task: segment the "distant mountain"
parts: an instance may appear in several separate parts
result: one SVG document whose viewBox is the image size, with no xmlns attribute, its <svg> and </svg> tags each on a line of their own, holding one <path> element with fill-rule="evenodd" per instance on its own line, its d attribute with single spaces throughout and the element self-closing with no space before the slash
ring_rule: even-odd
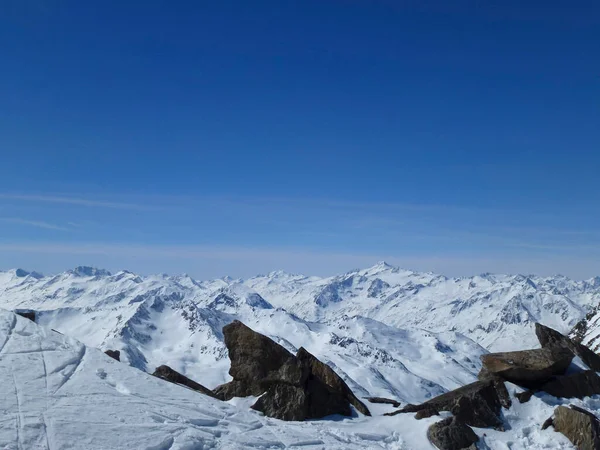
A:
<svg viewBox="0 0 600 450">
<path fill-rule="evenodd" d="M 243 280 L 223 279 L 200 281 L 187 276 L 140 276 L 125 270 L 115 273 L 85 266 L 47 277 L 20 270 L 0 272 L 0 308 L 38 310 L 38 323 L 75 337 L 89 346 L 120 350 L 124 361 L 144 371 L 153 371 L 156 366 L 166 364 L 189 376 L 201 375 L 201 382 L 211 388 L 228 380 L 229 364 L 221 330 L 225 324 L 238 319 L 293 351 L 303 346 L 334 367 L 355 391 L 363 394 L 392 396 L 403 401 L 416 402 L 474 380 L 480 365 L 478 356 L 487 351 L 536 346 L 533 323 L 539 321 L 566 333 L 600 302 L 600 283 L 596 281 L 575 281 L 561 276 L 545 277 L 484 274 L 466 278 L 452 278 L 400 269 L 382 262 L 372 267 L 326 278 L 289 274 L 280 271 Z"/>
</svg>

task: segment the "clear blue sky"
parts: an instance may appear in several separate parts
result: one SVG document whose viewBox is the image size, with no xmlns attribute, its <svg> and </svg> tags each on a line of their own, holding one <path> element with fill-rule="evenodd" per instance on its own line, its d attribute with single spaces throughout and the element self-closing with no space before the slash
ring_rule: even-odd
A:
<svg viewBox="0 0 600 450">
<path fill-rule="evenodd" d="M 487 271 L 563 273 L 580 278 L 600 274 L 600 176 L 600 1 L 409 1 L 387 0 L 218 1 L 214 2 L 9 0 L 0 3 L 0 269 L 18 266 L 51 272 L 82 263 L 147 272 L 188 272 L 198 277 L 226 275 L 241 276 L 277 269 L 326 274 L 372 264 L 381 258 L 408 267 L 457 275 Z"/>
</svg>

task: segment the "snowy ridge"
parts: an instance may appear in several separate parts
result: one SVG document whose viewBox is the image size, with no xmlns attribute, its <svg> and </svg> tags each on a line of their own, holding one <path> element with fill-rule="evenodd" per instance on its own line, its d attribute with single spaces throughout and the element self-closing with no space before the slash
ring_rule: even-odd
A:
<svg viewBox="0 0 600 450">
<path fill-rule="evenodd" d="M 211 388 L 229 380 L 229 364 L 221 330 L 225 324 L 238 319 L 294 352 L 302 346 L 333 367 L 353 389 L 364 395 L 391 396 L 405 402 L 419 402 L 439 393 L 474 380 L 480 367 L 479 355 L 487 350 L 519 349 L 537 345 L 532 324 L 539 321 L 567 333 L 600 299 L 600 283 L 593 281 L 575 281 L 562 277 L 548 278 L 486 274 L 468 278 L 449 278 L 431 273 L 419 273 L 380 263 L 373 267 L 327 278 L 288 274 L 280 271 L 244 280 L 223 279 L 199 281 L 187 276 L 140 276 L 125 270 L 115 273 L 83 266 L 54 276 L 45 277 L 19 269 L 0 273 L 0 307 L 7 309 L 30 308 L 38 311 L 38 323 L 77 338 L 91 347 L 120 350 L 124 361 L 141 370 L 152 372 L 157 365 L 166 364 Z"/>
</svg>

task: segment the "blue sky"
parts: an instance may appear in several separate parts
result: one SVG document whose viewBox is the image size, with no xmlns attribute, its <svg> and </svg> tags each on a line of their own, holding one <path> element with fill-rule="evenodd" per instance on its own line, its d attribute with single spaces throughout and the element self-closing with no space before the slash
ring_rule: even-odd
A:
<svg viewBox="0 0 600 450">
<path fill-rule="evenodd" d="M 0 268 L 21 266 L 53 273 L 81 263 L 142 272 L 187 272 L 197 277 L 242 276 L 278 269 L 316 274 L 331 274 L 385 259 L 402 266 L 459 275 L 490 271 L 565 274 L 580 278 L 600 274 L 599 180 L 600 154 L 600 4 L 596 1 L 518 2 L 347 0 L 178 2 L 156 1 L 10 1 L 0 3 Z"/>
</svg>

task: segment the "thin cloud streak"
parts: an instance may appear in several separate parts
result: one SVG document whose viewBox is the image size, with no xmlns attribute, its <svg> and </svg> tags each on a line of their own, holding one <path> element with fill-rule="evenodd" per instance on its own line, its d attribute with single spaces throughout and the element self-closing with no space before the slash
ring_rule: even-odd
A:
<svg viewBox="0 0 600 450">
<path fill-rule="evenodd" d="M 34 195 L 24 194 L 20 194 L 0 193 L 0 199 L 13 200 L 42 203 L 53 203 L 74 205 L 88 207 L 94 207 L 118 209 L 131 210 L 148 210 L 159 209 L 154 206 L 130 203 L 126 203 L 109 201 L 100 201 L 91 199 L 63 196 Z"/>
<path fill-rule="evenodd" d="M 47 222 L 31 220 L 20 218 L 6 217 L 8 218 L 0 218 L 0 222 L 19 224 L 29 226 L 46 229 L 64 231 L 72 231 L 68 228 L 52 224 Z"/>
</svg>

